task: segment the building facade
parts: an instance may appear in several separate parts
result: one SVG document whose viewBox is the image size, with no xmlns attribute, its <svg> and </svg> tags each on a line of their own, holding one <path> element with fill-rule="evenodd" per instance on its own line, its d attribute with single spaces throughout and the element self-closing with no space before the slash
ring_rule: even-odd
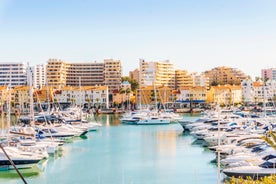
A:
<svg viewBox="0 0 276 184">
<path fill-rule="evenodd" d="M 276 100 L 276 80 L 269 80 L 264 83 L 262 81 L 258 81 L 254 82 L 252 80 L 248 79 L 249 80 L 244 80 L 242 83 L 242 97 L 244 101 L 244 102 L 249 103 L 258 104 L 256 103 L 261 103 L 265 101 L 267 102 Z"/>
<path fill-rule="evenodd" d="M 121 86 L 122 68 L 120 60 L 107 59 L 102 63 L 93 62 L 81 63 L 71 63 L 60 60 L 54 59 L 49 59 L 47 66 L 47 81 L 49 86 L 55 86 L 59 88 L 66 86 L 107 86 L 111 95 L 114 90 L 119 90 L 120 86 Z"/>
<path fill-rule="evenodd" d="M 155 61 L 150 62 L 143 60 L 145 59 L 140 59 L 140 67 L 139 71 L 140 71 L 139 77 L 140 77 L 139 85 L 142 87 L 153 85 L 160 86 L 166 86 L 170 88 L 171 89 L 175 89 L 175 72 L 173 64 L 168 60 L 163 61 L 159 61 L 153 62 Z"/>
<path fill-rule="evenodd" d="M 0 63 L 0 86 L 8 86 L 13 87 L 18 86 L 22 86 L 26 85 L 27 81 L 27 69 L 25 64 L 23 63 Z"/>
<path fill-rule="evenodd" d="M 8 86 L 0 86 L 0 97 L 1 95 L 0 101 L 0 105 L 2 105 L 7 101 L 8 91 Z"/>
<path fill-rule="evenodd" d="M 122 68 L 121 62 L 120 60 L 106 59 L 104 61 L 104 85 L 109 87 L 109 93 L 112 94 L 114 90 L 119 90 L 121 86 Z"/>
<path fill-rule="evenodd" d="M 137 81 L 138 83 L 140 81 L 139 74 L 139 69 L 135 69 L 134 71 L 130 71 L 129 73 L 129 77 L 132 79 Z"/>
<path fill-rule="evenodd" d="M 108 87 L 106 86 L 84 86 L 80 87 L 72 86 L 65 86 L 65 87 L 61 89 L 54 92 L 54 97 L 53 97 L 57 102 L 62 103 L 69 103 L 82 107 L 85 105 L 88 107 L 109 107 L 108 96 Z"/>
<path fill-rule="evenodd" d="M 239 86 L 233 85 L 219 85 L 217 86 L 211 86 L 210 90 L 208 90 L 207 95 L 207 102 L 210 103 L 215 103 L 217 104 L 231 106 L 242 102 L 242 89 L 240 85 Z"/>
<path fill-rule="evenodd" d="M 14 107 L 21 113 L 26 113 L 30 112 L 30 87 L 28 86 L 16 86 L 12 91 L 12 103 L 14 103 Z"/>
<path fill-rule="evenodd" d="M 41 65 L 37 65 L 33 67 L 33 87 L 37 89 L 39 89 L 46 85 L 46 79 L 47 81 L 46 72 L 47 74 L 46 69 L 46 64 L 39 64 Z"/>
<path fill-rule="evenodd" d="M 67 74 L 68 64 L 64 61 L 56 59 L 49 59 L 47 63 L 46 72 L 47 78 L 47 82 L 49 86 L 63 87 L 66 86 L 66 82 Z"/>
<path fill-rule="evenodd" d="M 193 86 L 193 81 L 192 77 L 190 73 L 187 72 L 189 71 L 183 70 L 175 70 L 175 81 L 176 89 L 178 89 L 182 87 L 189 87 Z"/>
<path fill-rule="evenodd" d="M 104 63 L 90 62 L 86 62 L 88 63 L 68 63 L 67 75 L 66 84 L 68 86 L 79 86 L 79 85 L 83 86 L 87 86 L 104 85 L 104 74 L 103 76 L 104 70 Z"/>
<path fill-rule="evenodd" d="M 178 89 L 179 93 L 175 96 L 177 97 L 176 100 L 178 102 L 187 102 L 185 103 L 192 101 L 200 103 L 202 103 L 206 102 L 207 92 L 206 88 L 204 87 L 196 86 L 198 87 L 181 87 Z"/>
<path fill-rule="evenodd" d="M 262 79 L 265 80 L 269 79 L 272 80 L 276 80 L 276 68 L 270 68 L 268 69 L 262 69 L 261 72 Z"/>
<path fill-rule="evenodd" d="M 210 84 L 211 86 L 216 85 L 227 85 L 225 84 L 234 85 L 240 85 L 242 81 L 246 79 L 247 77 L 243 72 L 235 68 L 225 67 L 227 66 L 223 66 L 221 67 L 217 67 L 203 73 L 205 76 L 209 78 Z"/>
</svg>

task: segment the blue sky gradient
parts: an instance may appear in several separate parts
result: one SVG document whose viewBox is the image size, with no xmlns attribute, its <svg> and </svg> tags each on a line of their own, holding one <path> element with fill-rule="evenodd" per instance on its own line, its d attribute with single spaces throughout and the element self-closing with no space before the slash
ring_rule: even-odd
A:
<svg viewBox="0 0 276 184">
<path fill-rule="evenodd" d="M 259 76 L 262 68 L 276 67 L 276 1 L 272 0 L 195 0 L 172 0 L 168 1 L 152 0 L 142 0 L 136 1 L 122 0 L 5 0 L 0 0 L 0 62 L 15 61 L 28 62 L 32 65 L 44 63 L 50 58 L 60 58 L 71 62 L 88 61 L 101 61 L 106 58 L 120 59 L 123 64 L 123 72 L 126 76 L 129 70 L 138 69 L 139 57 L 150 61 L 170 59 L 177 68 L 185 69 L 191 72 L 201 72 L 217 66 L 227 66 L 239 68 L 251 77 Z"/>
</svg>

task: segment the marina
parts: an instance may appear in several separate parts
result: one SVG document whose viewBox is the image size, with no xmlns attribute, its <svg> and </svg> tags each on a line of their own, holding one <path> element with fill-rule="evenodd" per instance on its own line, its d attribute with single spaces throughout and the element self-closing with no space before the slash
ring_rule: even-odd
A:
<svg viewBox="0 0 276 184">
<path fill-rule="evenodd" d="M 178 123 L 174 123 L 167 125 L 133 125 L 121 124 L 120 119 L 121 115 L 98 115 L 95 120 L 103 125 L 99 130 L 87 133 L 84 137 L 78 137 L 71 139 L 70 143 L 65 143 L 57 153 L 51 156 L 45 161 L 38 165 L 38 170 L 28 173 L 25 169 L 23 174 L 28 183 L 159 183 L 213 183 L 217 182 L 217 164 L 212 162 L 216 156 L 213 152 L 196 143 L 194 138 L 188 133 L 183 133 L 183 129 Z M 21 183 L 20 178 L 14 173 L 14 169 L 8 171 L 0 172 L 0 183 Z M 198 118 L 198 115 L 193 117 L 186 114 L 185 118 L 189 120 L 194 120 Z"/>
</svg>

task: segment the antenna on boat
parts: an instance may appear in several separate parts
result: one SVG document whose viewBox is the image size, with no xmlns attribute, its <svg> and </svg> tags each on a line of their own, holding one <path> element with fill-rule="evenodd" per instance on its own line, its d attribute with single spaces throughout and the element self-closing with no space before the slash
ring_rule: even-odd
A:
<svg viewBox="0 0 276 184">
<path fill-rule="evenodd" d="M 28 64 L 28 75 L 27 75 L 29 78 L 29 86 L 30 90 L 29 88 L 30 102 L 30 107 L 29 105 L 30 109 L 30 124 L 32 124 L 34 120 L 34 106 L 33 102 L 34 104 L 33 99 L 33 88 L 32 81 L 33 83 L 32 78 L 32 73 L 31 69 L 29 65 L 29 62 Z"/>
</svg>

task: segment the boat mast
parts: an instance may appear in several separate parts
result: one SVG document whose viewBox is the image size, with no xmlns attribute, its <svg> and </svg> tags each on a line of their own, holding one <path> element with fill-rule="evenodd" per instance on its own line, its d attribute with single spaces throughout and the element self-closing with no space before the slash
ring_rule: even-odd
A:
<svg viewBox="0 0 276 184">
<path fill-rule="evenodd" d="M 81 78 L 79 75 L 79 89 L 80 103 L 80 119 L 82 122 L 82 100 L 81 87 Z"/>
<path fill-rule="evenodd" d="M 32 78 L 32 73 L 31 69 L 29 65 L 29 62 L 28 65 L 28 71 L 29 83 L 30 91 L 29 89 L 30 103 L 30 107 L 29 105 L 30 109 L 30 125 L 34 120 L 34 113 L 33 98 L 33 93 Z"/>
<path fill-rule="evenodd" d="M 217 124 L 218 130 L 218 141 L 217 154 L 217 158 L 218 174 L 218 184 L 221 184 L 220 171 L 220 154 L 221 150 L 220 145 L 221 140 L 220 139 L 220 112 L 221 114 L 220 110 L 219 103 L 217 107 L 218 115 L 218 126 Z"/>
<path fill-rule="evenodd" d="M 263 106 L 264 112 L 264 116 L 265 118 L 267 113 L 266 112 L 266 93 L 265 86 L 266 86 L 265 82 L 266 84 L 265 80 L 266 79 L 264 79 L 262 87 L 263 89 Z"/>
<path fill-rule="evenodd" d="M 7 103 L 7 118 L 6 116 L 7 120 L 7 133 L 8 131 L 7 135 L 7 139 L 9 140 L 9 132 L 11 121 L 11 116 L 10 118 L 11 110 L 11 69 L 10 71 L 9 84 L 7 90 L 8 90 Z"/>
<path fill-rule="evenodd" d="M 155 108 L 155 110 L 158 111 L 158 105 L 157 100 L 157 96 L 156 91 L 157 93 L 156 89 L 155 82 L 153 82 L 154 92 Z"/>
<path fill-rule="evenodd" d="M 1 99 L 1 136 L 3 136 L 4 132 L 3 133 L 4 127 L 4 106 L 2 98 Z M 2 92 L 2 97 L 3 95 L 3 90 Z"/>
</svg>

